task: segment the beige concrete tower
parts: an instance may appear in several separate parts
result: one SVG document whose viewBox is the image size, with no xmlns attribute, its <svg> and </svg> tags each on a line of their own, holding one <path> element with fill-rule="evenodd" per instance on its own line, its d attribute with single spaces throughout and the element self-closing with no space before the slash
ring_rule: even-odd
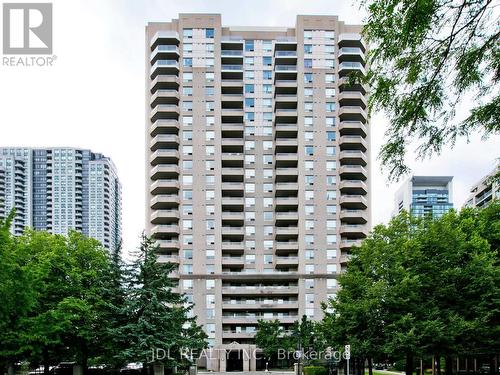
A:
<svg viewBox="0 0 500 375">
<path fill-rule="evenodd" d="M 298 16 L 295 28 L 241 27 L 222 27 L 219 14 L 180 14 L 178 19 L 163 23 L 149 23 L 146 28 L 146 195 L 148 232 L 158 240 L 161 250 L 160 261 L 178 262 L 179 289 L 195 304 L 194 313 L 204 326 L 213 346 L 252 345 L 258 319 L 279 319 L 286 329 L 304 314 L 314 319 L 322 318 L 321 302 L 337 293 L 336 279 L 348 259 L 349 249 L 368 234 L 370 223 L 370 139 L 365 85 L 349 86 L 347 78 L 352 71 L 364 72 L 366 47 L 360 36 L 361 27 L 343 24 L 336 16 Z M 216 362 L 206 365 L 215 370 L 225 370 L 226 364 Z M 256 367 L 255 361 L 243 361 L 243 369 Z"/>
</svg>

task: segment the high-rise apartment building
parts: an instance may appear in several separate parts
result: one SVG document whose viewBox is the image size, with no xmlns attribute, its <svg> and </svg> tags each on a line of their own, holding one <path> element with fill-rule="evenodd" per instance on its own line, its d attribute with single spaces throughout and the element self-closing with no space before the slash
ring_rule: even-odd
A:
<svg viewBox="0 0 500 375">
<path fill-rule="evenodd" d="M 252 348 L 258 319 L 279 319 L 286 329 L 304 314 L 313 319 L 322 318 L 321 303 L 338 291 L 336 279 L 348 259 L 350 246 L 358 244 L 368 234 L 370 223 L 370 129 L 367 111 L 367 87 L 361 84 L 351 85 L 347 77 L 352 73 L 364 73 L 366 46 L 360 35 L 361 26 L 347 25 L 335 16 L 297 16 L 296 27 L 223 27 L 219 14 L 182 14 L 172 22 L 149 23 L 146 28 L 146 170 L 147 229 L 158 241 L 161 251 L 160 261 L 178 263 L 179 290 L 195 303 L 194 313 L 205 328 L 212 347 Z M 206 364 L 212 370 L 255 369 L 255 360 L 249 359 L 238 363 L 221 360 Z"/>
<path fill-rule="evenodd" d="M 46 230 L 55 234 L 67 234 L 69 230 L 76 230 L 98 240 L 108 249 L 113 249 L 121 243 L 121 187 L 114 164 L 110 159 L 100 154 L 85 150 L 69 148 L 0 148 L 0 217 L 5 217 L 14 207 L 16 212 L 12 228 L 14 234 L 19 235 L 28 227 L 38 230 Z"/>
<path fill-rule="evenodd" d="M 395 196 L 395 204 L 393 216 L 399 214 L 402 210 L 406 210 L 416 217 L 421 217 L 431 215 L 436 218 L 441 216 L 453 208 L 452 192 L 453 194 L 452 184 L 453 176 L 412 176 L 400 187 Z"/>
<path fill-rule="evenodd" d="M 500 164 L 498 161 L 494 169 L 471 188 L 469 197 L 463 206 L 470 207 L 484 207 L 488 205 L 492 200 L 496 199 L 500 199 L 500 183 L 498 174 L 500 173 Z"/>
</svg>

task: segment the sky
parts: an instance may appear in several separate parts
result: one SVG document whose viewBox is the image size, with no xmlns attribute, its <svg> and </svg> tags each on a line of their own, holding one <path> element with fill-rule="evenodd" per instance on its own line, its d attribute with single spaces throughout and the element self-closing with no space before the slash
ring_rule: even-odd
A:
<svg viewBox="0 0 500 375">
<path fill-rule="evenodd" d="M 224 26 L 240 25 L 249 26 L 294 26 L 296 14 L 332 14 L 349 23 L 361 23 L 366 16 L 352 0 L 238 0 L 199 1 L 195 0 L 53 0 L 54 17 L 54 54 L 58 57 L 52 67 L 0 67 L 0 146 L 53 147 L 61 146 L 91 149 L 111 157 L 116 165 L 123 188 L 123 227 L 124 249 L 128 251 L 137 246 L 145 221 L 144 141 L 145 113 L 144 97 L 145 77 L 145 45 L 144 28 L 148 21 L 169 21 L 180 13 L 221 13 Z M 452 149 L 448 147 L 440 156 L 434 156 L 431 160 L 417 161 L 411 153 L 406 160 L 416 175 L 454 175 L 454 207 L 461 207 L 467 197 L 470 187 L 493 168 L 495 159 L 500 156 L 500 136 L 483 142 L 479 136 L 472 136 L 468 143 L 462 140 Z M 372 223 L 377 224 L 389 221 L 393 206 L 394 193 L 401 183 L 388 183 L 387 175 L 381 168 L 376 156 L 383 143 L 387 120 L 383 113 L 374 113 L 371 120 L 372 138 Z M 466 104 L 460 109 L 463 115 L 467 113 Z"/>
</svg>

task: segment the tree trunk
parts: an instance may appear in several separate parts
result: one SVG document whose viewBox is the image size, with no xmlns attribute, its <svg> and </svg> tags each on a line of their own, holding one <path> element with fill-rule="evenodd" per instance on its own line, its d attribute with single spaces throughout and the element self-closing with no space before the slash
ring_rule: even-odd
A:
<svg viewBox="0 0 500 375">
<path fill-rule="evenodd" d="M 436 355 L 436 369 L 437 375 L 441 375 L 441 359 L 440 355 Z"/>
<path fill-rule="evenodd" d="M 369 357 L 368 360 L 368 369 L 369 375 L 373 375 L 373 362 L 371 357 Z"/>
<path fill-rule="evenodd" d="M 14 375 L 15 373 L 14 363 L 10 362 L 7 365 L 7 374 L 10 375 Z"/>
<path fill-rule="evenodd" d="M 413 353 L 409 352 L 408 352 L 406 354 L 406 359 L 405 374 L 408 375 L 413 375 Z"/>
<path fill-rule="evenodd" d="M 490 375 L 491 375 L 495 374 L 496 370 L 495 355 L 492 355 L 490 358 L 490 372 L 489 370 Z"/>
<path fill-rule="evenodd" d="M 343 371 L 344 375 L 349 375 L 347 371 L 347 360 L 344 360 L 343 363 Z"/>
<path fill-rule="evenodd" d="M 87 375 L 88 373 L 88 349 L 86 344 L 84 343 L 82 343 L 81 348 L 81 359 L 82 373 L 83 375 Z"/>
<path fill-rule="evenodd" d="M 49 359 L 49 355 L 47 346 L 44 346 L 42 353 L 43 370 L 44 375 L 49 375 L 50 369 Z"/>
<path fill-rule="evenodd" d="M 445 357 L 445 375 L 453 375 L 453 364 L 452 357 L 448 355 L 446 356 Z"/>
</svg>

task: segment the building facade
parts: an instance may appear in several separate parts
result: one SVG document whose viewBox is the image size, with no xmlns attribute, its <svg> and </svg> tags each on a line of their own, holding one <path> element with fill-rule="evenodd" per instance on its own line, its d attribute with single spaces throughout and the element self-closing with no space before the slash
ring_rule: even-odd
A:
<svg viewBox="0 0 500 375">
<path fill-rule="evenodd" d="M 449 176 L 411 176 L 400 188 L 396 193 L 395 198 L 395 204 L 393 216 L 395 216 L 404 210 L 417 217 L 422 217 L 430 215 L 436 218 L 440 217 L 453 208 L 453 192 L 452 183 L 453 177 Z"/>
<path fill-rule="evenodd" d="M 488 205 L 492 200 L 496 199 L 500 199 L 500 183 L 498 174 L 500 173 L 500 163 L 497 163 L 494 169 L 471 188 L 469 197 L 463 206 L 470 207 L 484 207 Z"/>
<path fill-rule="evenodd" d="M 194 313 L 207 332 L 211 346 L 252 345 L 258 319 L 279 319 L 286 330 L 304 314 L 313 319 L 321 319 L 321 303 L 338 291 L 336 279 L 348 259 L 350 246 L 359 244 L 368 233 L 370 225 L 370 129 L 366 102 L 367 89 L 363 84 L 349 85 L 348 76 L 353 72 L 364 74 L 366 46 L 360 35 L 361 26 L 347 25 L 335 16 L 297 16 L 295 28 L 223 27 L 219 14 L 182 14 L 172 22 L 149 23 L 146 28 L 146 178 L 147 230 L 157 239 L 161 250 L 160 261 L 178 263 L 179 289 L 195 304 Z M 219 372 L 227 368 L 222 361 L 206 365 Z M 256 363 L 243 363 L 244 369 L 253 369 Z"/>
<path fill-rule="evenodd" d="M 97 239 L 108 249 L 113 249 L 121 243 L 121 187 L 114 164 L 110 159 L 100 154 L 85 150 L 69 148 L 0 148 L 0 217 L 4 217 L 15 207 L 16 213 L 13 221 L 12 232 L 19 236 L 28 227 L 38 230 L 46 230 L 55 234 L 67 234 L 69 230 L 77 230 L 90 237 Z"/>
</svg>

